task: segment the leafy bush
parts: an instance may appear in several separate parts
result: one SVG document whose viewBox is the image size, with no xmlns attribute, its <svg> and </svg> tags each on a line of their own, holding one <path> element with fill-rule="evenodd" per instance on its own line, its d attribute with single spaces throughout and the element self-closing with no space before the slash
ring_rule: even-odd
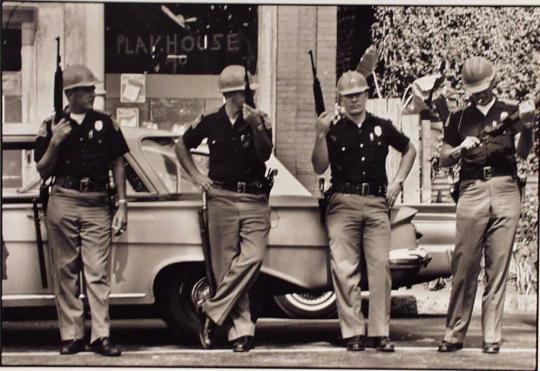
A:
<svg viewBox="0 0 540 371">
<path fill-rule="evenodd" d="M 474 55 L 481 55 L 494 62 L 497 68 L 495 93 L 503 98 L 519 100 L 540 96 L 540 7 L 395 7 L 377 6 L 375 10 L 375 21 L 372 27 L 372 39 L 380 54 L 381 62 L 379 67 L 380 85 L 384 96 L 401 97 L 407 88 L 416 78 L 436 72 L 441 62 L 445 62 L 444 74 L 447 82 L 447 97 L 459 104 L 463 103 L 464 93 L 460 79 L 461 66 L 467 58 Z M 537 256 L 538 198 L 535 193 L 528 193 L 524 203 L 516 240 L 510 277 L 520 292 L 529 292 L 536 287 Z M 519 169 L 530 176 L 538 173 L 538 114 L 534 148 L 527 162 L 520 162 Z"/>
</svg>

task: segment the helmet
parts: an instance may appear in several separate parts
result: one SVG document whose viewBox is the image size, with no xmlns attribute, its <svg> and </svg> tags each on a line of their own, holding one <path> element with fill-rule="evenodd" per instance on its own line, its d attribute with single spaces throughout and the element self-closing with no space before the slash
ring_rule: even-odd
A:
<svg viewBox="0 0 540 371">
<path fill-rule="evenodd" d="M 461 72 L 463 85 L 467 94 L 474 94 L 486 90 L 489 86 L 495 75 L 495 68 L 493 64 L 485 58 L 483 57 L 474 56 L 466 60 Z"/>
<path fill-rule="evenodd" d="M 90 87 L 95 85 L 100 82 L 94 75 L 90 69 L 83 65 L 78 64 L 74 64 L 66 67 L 63 74 L 64 90 L 67 90 L 79 87 Z"/>
<path fill-rule="evenodd" d="M 218 81 L 219 91 L 223 93 L 227 92 L 240 91 L 245 89 L 245 68 L 240 65 L 229 65 L 223 69 L 219 76 Z M 249 84 L 251 89 L 257 89 L 257 84 L 253 82 L 252 75 L 248 72 Z"/>
<path fill-rule="evenodd" d="M 337 90 L 338 94 L 342 95 L 347 95 L 364 92 L 369 89 L 366 79 L 362 74 L 356 71 L 350 70 L 342 74 L 337 83 Z"/>
</svg>

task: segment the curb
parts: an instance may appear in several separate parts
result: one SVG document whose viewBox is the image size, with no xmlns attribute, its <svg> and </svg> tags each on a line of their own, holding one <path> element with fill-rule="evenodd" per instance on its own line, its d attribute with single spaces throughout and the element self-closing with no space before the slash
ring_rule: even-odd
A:
<svg viewBox="0 0 540 371">
<path fill-rule="evenodd" d="M 397 291 L 393 293 L 391 307 L 391 311 L 396 314 L 405 315 L 446 315 L 449 302 L 450 290 L 432 291 L 425 289 L 420 290 L 408 289 L 410 290 Z M 536 314 L 538 306 L 536 293 L 529 295 L 523 295 L 515 293 L 507 293 L 505 300 L 504 313 L 519 314 Z M 473 314 L 481 314 L 482 298 L 482 290 L 478 290 L 474 303 Z"/>
</svg>

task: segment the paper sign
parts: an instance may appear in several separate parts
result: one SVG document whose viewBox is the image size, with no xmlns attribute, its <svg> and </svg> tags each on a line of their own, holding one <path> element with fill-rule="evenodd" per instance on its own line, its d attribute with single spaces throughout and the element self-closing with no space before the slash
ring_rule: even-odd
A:
<svg viewBox="0 0 540 371">
<path fill-rule="evenodd" d="M 139 109 L 136 107 L 118 107 L 116 110 L 116 117 L 117 121 L 121 127 L 139 127 Z"/>
<path fill-rule="evenodd" d="M 121 103 L 145 103 L 145 74 L 121 74 Z"/>
</svg>

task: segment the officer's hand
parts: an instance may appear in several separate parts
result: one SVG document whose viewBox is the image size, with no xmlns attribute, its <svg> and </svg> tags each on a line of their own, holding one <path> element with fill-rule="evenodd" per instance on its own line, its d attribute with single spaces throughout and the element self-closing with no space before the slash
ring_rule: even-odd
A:
<svg viewBox="0 0 540 371">
<path fill-rule="evenodd" d="M 245 121 L 249 124 L 252 129 L 258 129 L 256 130 L 262 129 L 261 125 L 263 124 L 259 110 L 253 108 L 246 104 L 244 104 L 243 107 L 243 116 Z"/>
<path fill-rule="evenodd" d="M 52 125 L 51 129 L 52 133 L 52 138 L 50 139 L 58 144 L 60 143 L 68 136 L 72 129 L 71 126 L 68 121 L 63 118 L 59 121 L 59 122 L 53 125 Z"/>
<path fill-rule="evenodd" d="M 467 136 L 459 146 L 461 148 L 465 150 L 469 150 L 476 147 L 480 144 L 480 140 L 476 137 L 471 136 Z"/>
<path fill-rule="evenodd" d="M 401 192 L 402 191 L 400 183 L 396 181 L 392 181 L 394 182 L 389 183 L 387 187 L 386 197 L 387 199 L 388 204 L 390 208 L 393 207 L 394 204 L 397 198 Z"/>
<path fill-rule="evenodd" d="M 112 225 L 113 234 L 114 236 L 118 236 L 122 234 L 127 228 L 127 205 L 124 203 L 120 203 L 122 204 L 119 204 L 113 218 Z"/>
<path fill-rule="evenodd" d="M 210 191 L 213 187 L 212 186 L 213 182 L 212 181 L 208 176 L 198 173 L 192 177 L 194 185 L 196 186 L 202 190 L 206 191 Z"/>
<path fill-rule="evenodd" d="M 531 127 L 534 122 L 535 116 L 535 108 L 534 103 L 532 100 L 528 100 L 524 102 L 523 102 L 518 106 L 519 110 L 519 116 L 520 120 L 524 123 L 527 128 Z"/>
<path fill-rule="evenodd" d="M 326 111 L 319 116 L 316 125 L 316 130 L 318 134 L 322 134 L 325 135 L 329 131 L 332 120 L 334 115 L 332 112 Z"/>
</svg>

